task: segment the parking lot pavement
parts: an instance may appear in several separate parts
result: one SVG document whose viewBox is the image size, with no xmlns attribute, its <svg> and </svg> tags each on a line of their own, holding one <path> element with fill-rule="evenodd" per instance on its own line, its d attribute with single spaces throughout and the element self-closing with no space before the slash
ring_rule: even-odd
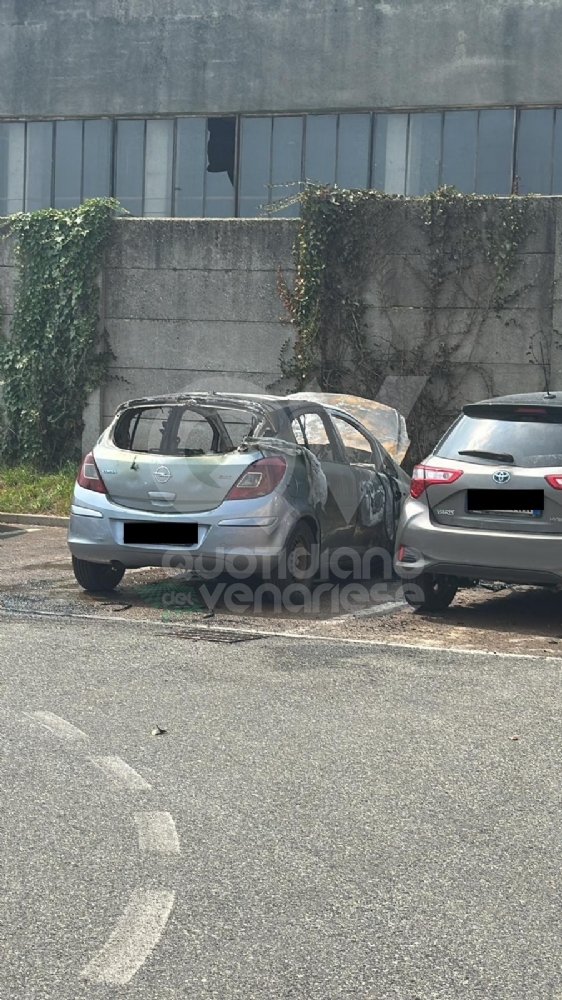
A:
<svg viewBox="0 0 562 1000">
<path fill-rule="evenodd" d="M 367 580 L 367 599 L 362 602 L 345 592 L 348 580 L 331 580 L 322 593 L 314 591 L 311 606 L 293 611 L 257 600 L 255 589 L 227 601 L 229 587 L 247 586 L 241 580 L 202 587 L 163 570 L 128 571 L 118 589 L 106 595 L 88 595 L 77 585 L 72 572 L 64 528 L 41 528 L 22 531 L 6 526 L 6 532 L 0 531 L 0 608 L 22 612 L 29 611 L 160 621 L 186 626 L 252 629 L 260 631 L 285 632 L 381 642 L 557 656 L 562 656 L 562 593 L 520 586 L 491 589 L 491 585 L 460 591 L 448 611 L 436 614 L 415 613 L 400 600 L 397 581 Z"/>
<path fill-rule="evenodd" d="M 0 628 L 2 674 L 0 787 L 4 789 L 2 816 L 2 950 L 0 996 L 17 1000 L 336 1000 L 550 1000 L 562 996 L 560 890 L 560 664 L 554 660 L 398 649 L 274 636 L 231 646 L 182 640 L 155 624 L 28 618 L 5 616 Z M 167 732 L 153 737 L 155 723 Z"/>
</svg>

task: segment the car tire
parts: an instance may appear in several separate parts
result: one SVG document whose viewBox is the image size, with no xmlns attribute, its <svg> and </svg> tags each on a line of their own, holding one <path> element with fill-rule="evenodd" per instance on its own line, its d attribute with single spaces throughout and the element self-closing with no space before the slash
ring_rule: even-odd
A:
<svg viewBox="0 0 562 1000">
<path fill-rule="evenodd" d="M 79 559 L 73 556 L 72 561 L 73 570 L 76 580 L 84 590 L 89 591 L 98 592 L 111 591 L 120 583 L 125 571 L 125 567 L 119 568 L 109 564 L 98 564 Z"/>
<path fill-rule="evenodd" d="M 436 575 L 425 572 L 407 584 L 403 584 L 403 592 L 405 600 L 414 608 L 428 612 L 436 612 L 445 610 L 452 602 L 458 590 L 458 581 L 454 577 L 443 575 Z"/>
<path fill-rule="evenodd" d="M 302 577 L 298 574 L 306 568 L 306 564 L 312 557 L 315 540 L 314 534 L 310 526 L 304 521 L 300 521 L 293 529 L 287 539 L 284 549 L 284 557 L 285 569 L 284 574 L 279 567 L 272 575 L 272 583 L 281 588 L 299 584 L 308 589 L 312 586 L 312 576 Z"/>
</svg>

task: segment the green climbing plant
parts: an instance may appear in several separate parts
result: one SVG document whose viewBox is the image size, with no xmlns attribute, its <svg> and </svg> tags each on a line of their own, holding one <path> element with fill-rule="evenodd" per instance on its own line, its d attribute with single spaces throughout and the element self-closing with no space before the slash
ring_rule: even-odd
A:
<svg viewBox="0 0 562 1000">
<path fill-rule="evenodd" d="M 53 470 L 79 457 L 84 408 L 89 394 L 106 380 L 112 354 L 105 334 L 99 332 L 99 276 L 103 252 L 113 217 L 120 207 L 114 199 L 89 199 L 78 207 L 64 210 L 49 209 L 15 215 L 9 221 L 6 234 L 14 239 L 16 260 L 19 271 L 16 285 L 14 310 L 9 335 L 0 342 L 0 381 L 2 404 L 1 457 L 6 464 L 25 463 L 39 470 Z"/>
<path fill-rule="evenodd" d="M 295 279 L 291 287 L 280 273 L 277 285 L 295 335 L 282 347 L 281 372 L 298 390 L 314 381 L 326 392 L 349 392 L 375 399 L 387 376 L 424 375 L 427 384 L 410 417 L 411 461 L 424 455 L 450 420 L 461 383 L 470 369 L 479 376 L 486 394 L 493 390 L 488 369 L 471 358 L 489 319 L 515 303 L 528 287 L 516 279 L 520 249 L 529 231 L 529 199 L 515 196 L 503 198 L 462 194 L 450 187 L 442 187 L 422 198 L 406 198 L 376 192 L 307 184 L 294 200 L 300 201 L 301 213 L 294 249 Z M 406 309 L 397 308 L 397 287 L 402 295 L 412 287 L 420 305 L 408 317 Z M 458 364 L 459 350 L 464 351 L 462 366 Z"/>
</svg>

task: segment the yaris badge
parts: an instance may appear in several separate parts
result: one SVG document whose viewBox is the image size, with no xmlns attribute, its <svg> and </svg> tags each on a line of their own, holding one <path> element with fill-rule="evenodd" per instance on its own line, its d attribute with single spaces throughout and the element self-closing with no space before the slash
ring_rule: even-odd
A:
<svg viewBox="0 0 562 1000">
<path fill-rule="evenodd" d="M 167 482 L 171 477 L 171 473 L 168 467 L 164 466 L 159 466 L 153 474 L 156 481 L 162 484 Z"/>
<path fill-rule="evenodd" d="M 501 470 L 494 473 L 492 478 L 495 483 L 502 485 L 510 481 L 511 477 L 510 473 L 504 470 Z"/>
</svg>

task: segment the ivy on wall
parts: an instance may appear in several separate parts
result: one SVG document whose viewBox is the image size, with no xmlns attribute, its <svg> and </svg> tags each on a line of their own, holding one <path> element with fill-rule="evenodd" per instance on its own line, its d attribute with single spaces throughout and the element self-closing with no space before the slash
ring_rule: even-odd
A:
<svg viewBox="0 0 562 1000">
<path fill-rule="evenodd" d="M 79 458 L 84 408 L 89 394 L 107 379 L 111 352 L 104 335 L 100 344 L 98 278 L 112 218 L 119 207 L 114 199 L 88 199 L 80 207 L 64 210 L 49 209 L 15 215 L 8 221 L 7 234 L 15 239 L 15 255 L 19 270 L 10 335 L 0 343 L 0 379 L 2 402 L 2 458 L 7 464 L 26 463 L 40 470 L 49 470 Z"/>
<path fill-rule="evenodd" d="M 294 330 L 294 338 L 282 348 L 281 372 L 298 390 L 315 381 L 325 392 L 348 392 L 374 399 L 388 376 L 425 375 L 427 384 L 408 420 L 412 444 L 406 465 L 411 465 L 431 449 L 457 409 L 455 400 L 469 370 L 478 375 L 484 396 L 494 394 L 488 368 L 472 360 L 474 348 L 485 333 L 487 321 L 515 302 L 529 287 L 517 280 L 521 246 L 529 231 L 528 198 L 464 195 L 446 186 L 422 198 L 411 199 L 372 191 L 342 189 L 308 184 L 300 194 L 301 216 L 294 251 L 296 278 L 291 288 L 280 273 L 278 288 Z M 403 295 L 411 286 L 420 305 L 408 320 L 405 310 L 396 309 L 396 285 Z M 365 300 L 367 285 L 377 301 L 366 323 L 366 311 L 374 302 Z M 460 348 L 466 353 L 459 365 Z M 414 236 L 417 246 L 408 243 Z"/>
</svg>

